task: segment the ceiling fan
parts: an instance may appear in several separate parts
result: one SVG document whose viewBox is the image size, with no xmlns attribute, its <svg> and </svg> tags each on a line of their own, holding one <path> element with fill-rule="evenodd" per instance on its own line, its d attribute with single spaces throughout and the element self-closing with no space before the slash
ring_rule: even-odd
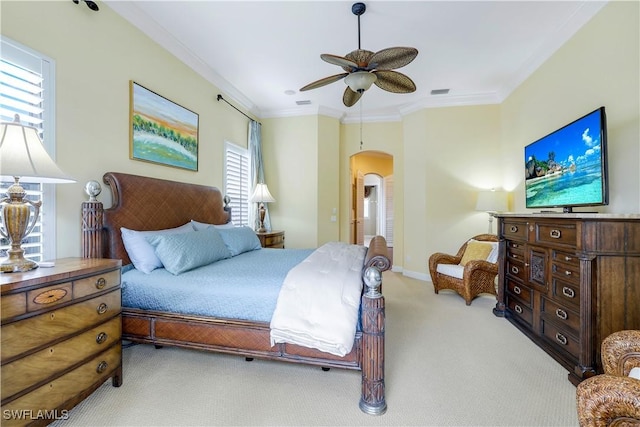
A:
<svg viewBox="0 0 640 427">
<path fill-rule="evenodd" d="M 352 13 L 358 17 L 358 49 L 347 54 L 343 57 L 330 54 L 321 54 L 321 59 L 329 63 L 342 67 L 346 72 L 324 78 L 311 83 L 301 88 L 300 91 L 315 89 L 340 80 L 344 78 L 347 86 L 343 95 L 344 106 L 351 107 L 360 99 L 365 91 L 373 84 L 384 90 L 395 93 L 410 93 L 416 91 L 416 85 L 408 76 L 393 70 L 405 66 L 414 60 L 418 53 L 417 49 L 409 47 L 393 47 L 374 52 L 361 49 L 360 42 L 360 17 L 366 10 L 365 4 L 360 2 L 352 4 Z"/>
</svg>

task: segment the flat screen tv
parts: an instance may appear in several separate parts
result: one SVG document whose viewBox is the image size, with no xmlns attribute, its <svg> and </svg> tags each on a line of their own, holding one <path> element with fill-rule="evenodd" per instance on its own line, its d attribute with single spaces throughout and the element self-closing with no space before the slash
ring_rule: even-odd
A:
<svg viewBox="0 0 640 427">
<path fill-rule="evenodd" d="M 596 110 L 574 121 L 525 147 L 525 184 L 527 208 L 563 208 L 563 212 L 572 212 L 573 207 L 608 205 L 607 164 L 607 138 L 605 108 L 601 107 Z"/>
</svg>

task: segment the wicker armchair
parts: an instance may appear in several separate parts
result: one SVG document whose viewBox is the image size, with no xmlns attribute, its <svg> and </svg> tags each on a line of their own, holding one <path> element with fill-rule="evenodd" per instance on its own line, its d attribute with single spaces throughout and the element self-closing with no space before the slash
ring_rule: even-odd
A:
<svg viewBox="0 0 640 427">
<path fill-rule="evenodd" d="M 578 419 L 581 427 L 628 426 L 640 426 L 640 380 L 628 376 L 632 368 L 640 366 L 640 330 L 626 330 L 613 333 L 602 341 L 602 359 L 604 374 L 591 377 L 578 384 L 576 391 Z"/>
<path fill-rule="evenodd" d="M 456 255 L 452 255 L 441 253 L 436 253 L 430 256 L 429 261 L 429 269 L 436 295 L 443 289 L 450 289 L 455 291 L 463 297 L 467 305 L 470 305 L 472 300 L 481 293 L 488 293 L 496 295 L 495 280 L 498 273 L 498 266 L 497 262 L 490 262 L 485 259 L 478 259 L 469 261 L 462 267 L 457 267 L 463 270 L 462 278 L 455 277 L 438 271 L 438 264 L 460 265 L 469 242 L 467 240 L 458 251 Z M 473 240 L 488 242 L 498 242 L 497 236 L 492 234 L 483 234 L 472 237 Z"/>
</svg>

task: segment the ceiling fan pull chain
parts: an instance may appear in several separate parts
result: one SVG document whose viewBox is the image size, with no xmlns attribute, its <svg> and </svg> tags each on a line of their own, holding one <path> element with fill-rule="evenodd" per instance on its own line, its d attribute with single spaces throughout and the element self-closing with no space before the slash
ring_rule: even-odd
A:
<svg viewBox="0 0 640 427">
<path fill-rule="evenodd" d="M 363 130 L 362 132 L 363 127 L 362 118 L 362 109 L 363 104 L 361 101 L 359 106 L 360 110 L 360 151 L 362 151 L 363 147 L 363 140 L 362 136 Z"/>
</svg>

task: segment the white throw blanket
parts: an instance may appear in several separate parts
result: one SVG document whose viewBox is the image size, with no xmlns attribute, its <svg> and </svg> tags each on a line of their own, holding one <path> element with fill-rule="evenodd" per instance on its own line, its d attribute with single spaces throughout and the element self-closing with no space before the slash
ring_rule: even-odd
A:
<svg viewBox="0 0 640 427">
<path fill-rule="evenodd" d="M 289 271 L 281 288 L 271 323 L 271 345 L 278 343 L 290 343 L 312 348 L 336 355 L 343 356 L 349 353 L 353 346 L 358 318 L 362 285 L 361 273 L 366 252 L 366 247 L 337 242 L 330 242 L 317 249 L 305 260 Z"/>
</svg>

